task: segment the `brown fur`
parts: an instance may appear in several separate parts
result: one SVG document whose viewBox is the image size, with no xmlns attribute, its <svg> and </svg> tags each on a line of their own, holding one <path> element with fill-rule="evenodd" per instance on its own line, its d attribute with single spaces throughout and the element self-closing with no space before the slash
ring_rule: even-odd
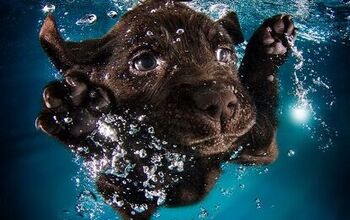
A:
<svg viewBox="0 0 350 220">
<path fill-rule="evenodd" d="M 99 119 L 107 113 L 121 115 L 131 120 L 125 123 L 131 123 L 133 115 L 147 115 L 147 124 L 154 126 L 156 137 L 167 142 L 162 152 L 175 152 L 190 158 L 184 162 L 185 169 L 181 172 L 169 171 L 168 166 L 159 166 L 158 171 L 164 172 L 164 182 L 155 184 L 155 189 L 165 189 L 167 193 L 165 205 L 170 207 L 191 204 L 199 201 L 211 190 L 220 174 L 220 164 L 228 160 L 244 164 L 268 164 L 277 157 L 276 131 L 277 83 L 277 70 L 286 57 L 289 45 L 284 36 L 295 37 L 295 30 L 289 15 L 277 15 L 268 19 L 259 27 L 249 42 L 240 69 L 236 68 L 236 58 L 232 46 L 243 42 L 243 37 L 237 15 L 231 12 L 218 21 L 213 21 L 205 15 L 197 12 L 178 2 L 151 0 L 140 4 L 130 11 L 102 38 L 78 43 L 64 41 L 59 34 L 52 16 L 47 16 L 40 33 L 40 39 L 43 47 L 54 64 L 62 73 L 66 80 L 49 84 L 44 91 L 44 109 L 37 119 L 37 126 L 45 132 L 65 143 L 75 152 L 83 156 L 88 160 L 98 158 L 115 148 L 115 144 L 97 136 L 102 141 L 100 145 L 88 138 L 96 130 Z M 128 204 L 148 204 L 146 211 L 139 213 L 133 213 L 133 209 L 128 205 L 121 207 L 111 204 L 126 219 L 149 219 L 158 206 L 155 200 L 146 198 L 140 184 L 146 177 L 142 170 L 146 166 L 152 166 L 149 158 L 139 159 L 132 153 L 148 144 L 145 130 L 123 141 L 123 146 L 128 160 L 134 163 L 133 169 L 128 175 L 128 183 L 122 183 L 124 179 L 108 174 L 100 173 L 96 179 L 98 189 L 108 202 L 116 195 Z M 154 69 L 144 72 L 134 69 L 132 63 L 136 55 L 144 51 L 150 51 L 157 59 L 157 65 Z M 228 48 L 232 51 L 230 59 L 225 63 L 219 62 L 215 52 L 220 48 Z M 157 155 L 160 151 L 151 148 L 147 150 L 147 155 Z M 236 158 L 229 158 L 239 147 L 243 147 Z M 65 123 L 63 119 L 68 115 L 73 119 L 73 123 Z M 184 33 L 177 33 L 177 29 L 183 29 Z M 88 147 L 83 152 L 78 147 Z M 174 183 L 174 177 L 180 179 Z M 112 129 L 118 130 L 118 126 Z"/>
</svg>

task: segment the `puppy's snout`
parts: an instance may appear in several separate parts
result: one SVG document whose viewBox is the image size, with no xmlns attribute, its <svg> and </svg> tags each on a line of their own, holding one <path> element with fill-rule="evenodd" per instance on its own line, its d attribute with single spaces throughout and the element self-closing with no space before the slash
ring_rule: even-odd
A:
<svg viewBox="0 0 350 220">
<path fill-rule="evenodd" d="M 234 114 L 237 102 L 237 98 L 235 94 L 231 91 L 226 90 L 222 91 L 214 91 L 208 90 L 206 91 L 200 90 L 194 93 L 193 98 L 196 108 L 200 110 L 203 113 L 215 120 L 225 120 L 231 118 Z"/>
</svg>

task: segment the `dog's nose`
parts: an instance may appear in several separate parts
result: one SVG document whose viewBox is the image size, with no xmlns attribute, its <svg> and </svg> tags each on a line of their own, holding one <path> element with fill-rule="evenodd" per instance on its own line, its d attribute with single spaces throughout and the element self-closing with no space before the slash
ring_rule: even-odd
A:
<svg viewBox="0 0 350 220">
<path fill-rule="evenodd" d="M 205 91 L 200 91 L 194 92 L 193 99 L 197 108 L 208 116 L 216 120 L 221 120 L 219 119 L 225 120 L 232 117 L 234 113 L 237 102 L 237 98 L 235 94 L 231 91 L 226 90 L 222 91 Z"/>
</svg>

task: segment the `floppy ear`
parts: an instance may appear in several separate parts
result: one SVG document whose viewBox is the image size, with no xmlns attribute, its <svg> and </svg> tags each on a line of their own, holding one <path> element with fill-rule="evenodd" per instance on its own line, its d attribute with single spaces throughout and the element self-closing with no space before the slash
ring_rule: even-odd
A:
<svg viewBox="0 0 350 220">
<path fill-rule="evenodd" d="M 237 45 L 243 42 L 244 42 L 244 38 L 239 21 L 237 14 L 234 12 L 230 12 L 217 21 L 228 33 L 231 37 L 235 45 Z"/>
<path fill-rule="evenodd" d="M 82 71 L 86 71 L 94 65 L 98 65 L 99 61 L 101 61 L 104 56 L 106 56 L 106 51 L 104 47 L 106 39 L 97 39 L 80 42 L 66 42 L 60 35 L 57 29 L 57 26 L 52 15 L 48 15 L 44 22 L 42 27 L 40 31 L 39 38 L 42 46 L 45 51 L 57 69 L 62 72 L 63 76 L 69 69 L 81 69 Z"/>
</svg>

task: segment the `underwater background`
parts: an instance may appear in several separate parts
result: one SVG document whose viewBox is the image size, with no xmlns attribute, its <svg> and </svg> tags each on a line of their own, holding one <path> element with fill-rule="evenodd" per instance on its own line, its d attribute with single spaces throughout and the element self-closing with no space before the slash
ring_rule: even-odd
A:
<svg viewBox="0 0 350 220">
<path fill-rule="evenodd" d="M 249 39 L 253 32 L 265 18 L 278 13 L 288 13 L 293 15 L 298 31 L 297 39 L 287 63 L 280 70 L 280 107 L 278 137 L 280 156 L 274 164 L 262 167 L 246 167 L 235 164 L 223 164 L 224 172 L 213 191 L 200 203 L 193 206 L 178 208 L 161 208 L 153 218 L 163 220 L 198 219 L 281 220 L 298 219 L 302 220 L 317 219 L 350 219 L 350 89 L 348 83 L 350 79 L 350 4 L 348 0 L 288 0 L 225 0 L 221 1 L 205 0 L 193 1 L 190 5 L 216 19 L 230 9 L 236 11 L 240 18 L 245 38 Z M 54 0 L 50 1 L 22 0 L 1 0 L 0 9 L 0 90 L 0 123 L 0 179 L 0 219 L 9 220 L 42 220 L 117 219 L 117 215 L 109 206 L 105 205 L 92 184 L 87 179 L 73 155 L 61 144 L 35 129 L 34 121 L 41 108 L 41 94 L 44 86 L 50 81 L 57 79 L 58 75 L 41 48 L 38 39 L 38 33 L 46 11 L 52 10 L 64 38 L 76 41 L 102 36 L 116 23 L 122 14 L 135 4 L 136 0 Z M 242 57 L 245 44 L 236 49 Z"/>
</svg>

